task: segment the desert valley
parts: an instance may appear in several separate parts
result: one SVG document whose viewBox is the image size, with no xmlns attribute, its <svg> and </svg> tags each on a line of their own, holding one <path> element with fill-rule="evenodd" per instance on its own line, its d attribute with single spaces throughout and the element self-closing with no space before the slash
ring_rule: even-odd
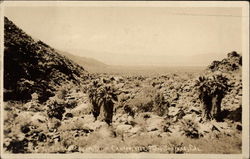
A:
<svg viewBox="0 0 250 159">
<path fill-rule="evenodd" d="M 51 47 L 41 40 L 35 40 L 24 32 L 9 19 L 5 17 L 4 23 L 4 139 L 3 144 L 5 153 L 167 153 L 241 153 L 242 139 L 242 57 L 240 53 L 233 51 L 225 54 L 225 58 L 220 61 L 211 61 L 210 65 L 204 68 L 194 67 L 165 68 L 161 67 L 149 67 L 135 68 L 110 66 L 93 59 L 75 57 L 67 53 Z"/>
</svg>

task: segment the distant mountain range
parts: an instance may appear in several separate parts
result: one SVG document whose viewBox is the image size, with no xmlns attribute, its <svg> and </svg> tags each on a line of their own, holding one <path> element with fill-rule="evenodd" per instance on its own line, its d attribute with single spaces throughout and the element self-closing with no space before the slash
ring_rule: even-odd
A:
<svg viewBox="0 0 250 159">
<path fill-rule="evenodd" d="M 79 56 L 74 55 L 67 52 L 62 51 L 58 50 L 57 51 L 57 52 L 66 57 L 70 59 L 81 66 L 83 66 L 87 71 L 92 72 L 96 72 L 98 70 L 102 70 L 109 67 L 110 66 L 106 64 L 93 58 L 90 58 Z"/>
</svg>

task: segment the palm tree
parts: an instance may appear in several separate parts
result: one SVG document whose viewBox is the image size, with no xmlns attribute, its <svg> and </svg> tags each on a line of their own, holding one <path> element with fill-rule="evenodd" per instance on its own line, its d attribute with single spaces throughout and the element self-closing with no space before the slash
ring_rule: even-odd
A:
<svg viewBox="0 0 250 159">
<path fill-rule="evenodd" d="M 220 119 L 221 105 L 222 100 L 226 94 L 229 90 L 230 89 L 230 85 L 228 83 L 228 78 L 224 76 L 221 74 L 215 74 L 215 75 L 207 77 L 203 76 L 199 77 L 195 85 L 198 90 L 199 94 L 199 98 L 202 102 L 204 107 L 203 116 L 204 119 L 214 119 L 218 120 Z"/>
<path fill-rule="evenodd" d="M 89 90 L 89 97 L 91 102 L 93 106 L 93 114 L 95 118 L 108 123 L 109 125 L 112 121 L 113 113 L 114 103 L 118 101 L 116 91 L 112 85 L 103 83 L 93 82 Z"/>
<path fill-rule="evenodd" d="M 101 86 L 99 82 L 97 81 L 93 81 L 93 83 L 89 86 L 88 91 L 88 95 L 90 100 L 90 104 L 91 103 L 93 107 L 92 112 L 95 118 L 96 120 L 98 116 L 99 116 L 100 112 L 100 107 L 99 107 L 100 105 L 98 103 L 98 88 Z"/>
<path fill-rule="evenodd" d="M 103 85 L 99 90 L 98 95 L 98 99 L 100 107 L 100 113 L 98 117 L 99 120 L 107 122 L 109 125 L 112 121 L 113 113 L 114 103 L 118 101 L 118 100 L 115 89 L 110 85 Z"/>
</svg>

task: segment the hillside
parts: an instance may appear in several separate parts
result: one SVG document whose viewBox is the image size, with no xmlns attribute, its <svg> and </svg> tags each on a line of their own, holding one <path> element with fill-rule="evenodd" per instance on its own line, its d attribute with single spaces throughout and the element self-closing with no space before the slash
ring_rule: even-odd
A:
<svg viewBox="0 0 250 159">
<path fill-rule="evenodd" d="M 60 86 L 66 83 L 72 83 L 72 85 L 79 85 L 81 81 L 87 78 L 88 73 L 79 65 L 61 55 L 55 50 L 46 44 L 39 40 L 35 41 L 32 37 L 28 35 L 7 18 L 5 16 L 4 21 L 4 100 L 27 100 L 31 99 L 31 94 L 35 93 L 39 94 L 39 100 L 42 102 L 47 100 L 51 96 L 53 96 L 55 90 Z"/>
<path fill-rule="evenodd" d="M 242 56 L 236 52 L 234 51 L 231 52 L 227 54 L 227 58 L 222 59 L 224 60 L 218 61 L 213 61 L 211 65 L 208 66 L 208 70 L 209 70 L 213 72 L 218 71 L 224 72 L 228 73 L 226 72 L 239 71 L 237 70 L 241 71 L 242 65 Z"/>
</svg>

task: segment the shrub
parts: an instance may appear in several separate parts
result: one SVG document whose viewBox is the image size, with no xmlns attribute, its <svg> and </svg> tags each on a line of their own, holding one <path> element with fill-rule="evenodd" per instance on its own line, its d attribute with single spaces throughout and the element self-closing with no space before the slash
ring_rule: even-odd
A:
<svg viewBox="0 0 250 159">
<path fill-rule="evenodd" d="M 152 97 L 147 96 L 143 93 L 140 93 L 137 95 L 132 99 L 128 101 L 127 105 L 128 105 L 134 108 L 137 113 L 146 112 L 151 112 L 153 108 L 154 103 Z"/>
<path fill-rule="evenodd" d="M 78 105 L 76 100 L 68 100 L 67 95 L 68 97 L 70 93 L 70 89 L 72 89 L 71 84 L 66 84 L 59 88 L 54 97 L 50 97 L 48 101 L 46 103 L 48 108 L 47 112 L 49 117 L 52 118 L 54 117 L 62 121 L 63 115 L 65 112 L 65 108 L 71 108 L 71 109 Z"/>
<path fill-rule="evenodd" d="M 163 94 L 158 92 L 155 96 L 154 99 L 154 104 L 153 111 L 159 115 L 160 116 L 161 116 L 165 115 L 168 110 L 168 108 L 170 104 L 166 101 L 165 100 L 164 96 L 163 95 Z"/>
<path fill-rule="evenodd" d="M 132 108 L 135 112 L 139 113 L 144 112 L 152 112 L 154 108 L 154 98 L 157 92 L 155 87 L 150 86 L 148 87 L 143 87 L 139 93 L 135 94 L 133 98 L 128 100 L 126 104 L 127 105 Z"/>
<path fill-rule="evenodd" d="M 62 120 L 63 116 L 63 115 L 65 112 L 65 105 L 66 105 L 64 101 L 62 99 L 58 99 L 55 95 L 55 97 L 50 98 L 47 102 L 48 109 L 47 110 L 48 117 L 53 118 L 53 117 L 58 119 L 61 120 Z"/>
<path fill-rule="evenodd" d="M 188 137 L 193 138 L 199 138 L 199 128 L 198 124 L 194 121 L 190 119 L 185 119 L 181 121 L 182 125 L 182 127 L 181 125 L 183 132 L 184 130 L 184 134 Z"/>
</svg>

